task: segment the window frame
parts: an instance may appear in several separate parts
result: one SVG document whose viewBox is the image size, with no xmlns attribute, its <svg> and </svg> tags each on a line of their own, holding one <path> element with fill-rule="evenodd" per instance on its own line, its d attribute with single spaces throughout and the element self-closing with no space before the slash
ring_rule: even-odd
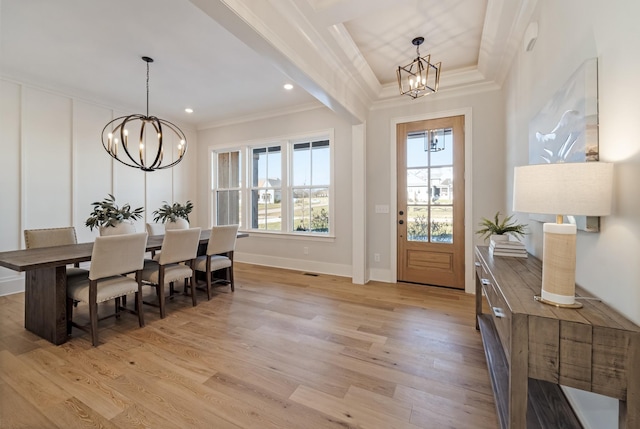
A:
<svg viewBox="0 0 640 429">
<path fill-rule="evenodd" d="M 241 183 L 240 196 L 241 200 L 240 225 L 240 231 L 258 235 L 287 238 L 299 238 L 315 240 L 335 239 L 335 170 L 334 166 L 335 152 L 334 129 L 326 129 L 306 133 L 241 142 L 222 147 L 209 146 L 210 161 L 209 166 L 210 186 L 208 210 L 211 225 L 217 225 L 217 205 L 216 194 L 218 187 L 217 157 L 219 153 L 240 152 L 241 164 Z M 329 178 L 330 182 L 327 187 L 329 191 L 328 203 L 329 227 L 326 233 L 306 231 L 297 231 L 293 229 L 294 221 L 292 208 L 293 204 L 293 187 L 293 150 L 294 144 L 329 140 Z M 257 148 L 265 148 L 275 146 L 281 147 L 281 230 L 270 230 L 253 228 L 252 209 L 252 190 L 257 189 L 253 184 L 252 160 L 253 150 Z"/>
<path fill-rule="evenodd" d="M 238 191 L 240 196 L 241 203 L 239 212 L 240 224 L 241 228 L 246 221 L 243 206 L 247 203 L 243 194 L 243 190 L 246 185 L 246 173 L 245 160 L 246 154 L 241 147 L 232 147 L 230 148 L 220 148 L 218 149 L 210 148 L 209 165 L 210 176 L 208 197 L 209 201 L 209 221 L 210 225 L 218 225 L 217 218 L 218 204 L 217 193 L 220 191 Z M 218 166 L 219 154 L 238 152 L 240 157 L 239 167 L 240 171 L 239 179 L 240 187 L 219 188 L 219 175 Z"/>
</svg>

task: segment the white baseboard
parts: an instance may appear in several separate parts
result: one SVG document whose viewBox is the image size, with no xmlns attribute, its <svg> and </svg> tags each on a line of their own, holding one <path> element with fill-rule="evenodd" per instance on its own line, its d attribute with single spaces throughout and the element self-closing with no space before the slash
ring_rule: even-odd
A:
<svg viewBox="0 0 640 429">
<path fill-rule="evenodd" d="M 393 277 L 389 269 L 379 269 L 371 268 L 369 271 L 369 280 L 384 282 L 389 283 L 394 283 Z"/>
<path fill-rule="evenodd" d="M 561 387 L 584 429 L 613 428 L 618 426 L 618 401 L 613 398 L 564 386 Z"/>
<path fill-rule="evenodd" d="M 351 265 L 345 265 L 314 261 L 278 257 L 266 255 L 235 252 L 234 255 L 234 261 L 253 264 L 314 273 L 327 274 L 352 278 L 352 269 Z"/>
<path fill-rule="evenodd" d="M 0 279 L 0 296 L 9 295 L 24 292 L 25 288 L 24 275 L 20 274 L 17 274 L 1 278 Z"/>
</svg>

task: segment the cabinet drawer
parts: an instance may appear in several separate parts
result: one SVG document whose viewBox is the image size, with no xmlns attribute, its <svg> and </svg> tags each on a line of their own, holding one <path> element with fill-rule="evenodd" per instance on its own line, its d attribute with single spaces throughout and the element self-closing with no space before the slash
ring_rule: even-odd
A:
<svg viewBox="0 0 640 429">
<path fill-rule="evenodd" d="M 488 302 L 491 311 L 491 315 L 497 330 L 504 352 L 510 360 L 510 350 L 511 324 L 512 315 L 504 299 L 499 291 L 497 291 L 493 283 L 493 280 L 484 267 L 482 266 L 480 276 L 482 286 Z"/>
</svg>

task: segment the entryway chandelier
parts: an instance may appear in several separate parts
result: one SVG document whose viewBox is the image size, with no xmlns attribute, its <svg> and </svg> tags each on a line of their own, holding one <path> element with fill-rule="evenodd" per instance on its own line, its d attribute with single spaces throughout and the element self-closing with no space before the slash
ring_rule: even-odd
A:
<svg viewBox="0 0 640 429">
<path fill-rule="evenodd" d="M 125 165 L 147 171 L 153 171 L 173 167 L 182 160 L 186 152 L 187 146 L 186 137 L 179 127 L 168 121 L 149 115 L 149 63 L 153 62 L 152 58 L 144 56 L 142 60 L 146 62 L 147 71 L 146 78 L 147 109 L 145 114 L 134 114 L 117 118 L 107 123 L 102 132 L 102 144 L 106 151 L 115 159 Z M 177 160 L 170 162 L 173 158 L 171 153 L 165 154 L 165 143 L 168 139 L 170 148 L 174 139 L 177 143 Z M 136 146 L 129 146 L 129 133 L 133 136 L 140 135 Z M 146 126 L 153 126 L 153 132 L 147 132 Z M 168 129 L 171 133 L 164 135 Z"/>
<path fill-rule="evenodd" d="M 441 63 L 433 64 L 430 61 L 430 54 L 420 58 L 419 47 L 424 41 L 424 37 L 417 37 L 412 40 L 412 44 L 416 46 L 417 57 L 411 63 L 404 66 L 399 66 L 397 70 L 397 75 L 398 83 L 401 95 L 408 95 L 414 99 L 438 91 Z"/>
</svg>

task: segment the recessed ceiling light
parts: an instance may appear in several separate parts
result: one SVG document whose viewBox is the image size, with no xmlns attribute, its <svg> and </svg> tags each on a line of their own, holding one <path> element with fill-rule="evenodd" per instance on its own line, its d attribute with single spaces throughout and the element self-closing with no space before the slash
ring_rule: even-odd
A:
<svg viewBox="0 0 640 429">
<path fill-rule="evenodd" d="M 284 89 L 288 90 L 292 90 L 293 89 L 293 85 L 288 83 L 284 85 Z"/>
<path fill-rule="evenodd" d="M 188 113 L 193 113 L 193 109 L 189 108 L 185 108 L 185 112 Z"/>
</svg>

